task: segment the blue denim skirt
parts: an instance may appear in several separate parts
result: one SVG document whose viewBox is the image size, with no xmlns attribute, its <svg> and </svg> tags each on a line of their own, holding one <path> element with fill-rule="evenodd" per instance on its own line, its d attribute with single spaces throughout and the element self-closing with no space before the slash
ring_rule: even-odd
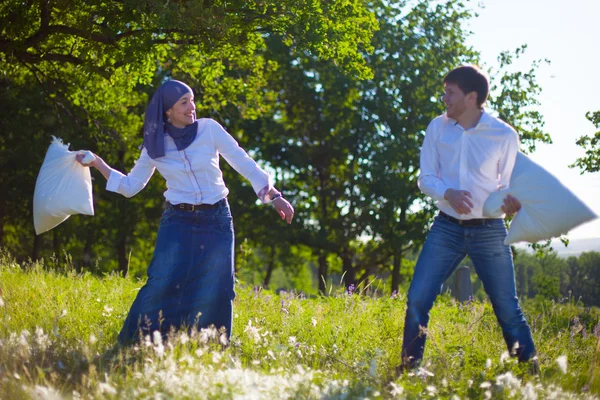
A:
<svg viewBox="0 0 600 400">
<path fill-rule="evenodd" d="M 121 344 L 128 344 L 134 342 L 142 335 L 150 334 L 158 329 L 164 336 L 173 328 L 203 328 L 213 325 L 218 329 L 224 327 L 230 336 L 232 321 L 232 302 L 235 296 L 234 287 L 234 235 L 232 217 L 228 203 L 224 199 L 216 208 L 191 211 L 178 210 L 169 205 L 162 215 L 153 257 L 147 271 L 148 277 L 146 284 L 142 287 L 132 305 L 118 339 Z"/>
</svg>

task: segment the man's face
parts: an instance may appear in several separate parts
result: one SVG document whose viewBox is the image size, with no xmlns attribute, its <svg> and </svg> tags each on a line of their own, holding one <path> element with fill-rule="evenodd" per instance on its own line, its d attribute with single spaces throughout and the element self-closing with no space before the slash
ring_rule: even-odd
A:
<svg viewBox="0 0 600 400">
<path fill-rule="evenodd" d="M 453 119 L 458 120 L 461 115 L 467 110 L 468 106 L 468 96 L 472 94 L 467 95 L 461 90 L 457 84 L 448 82 L 444 84 L 444 91 L 443 100 L 446 106 L 446 113 L 448 117 Z"/>
</svg>

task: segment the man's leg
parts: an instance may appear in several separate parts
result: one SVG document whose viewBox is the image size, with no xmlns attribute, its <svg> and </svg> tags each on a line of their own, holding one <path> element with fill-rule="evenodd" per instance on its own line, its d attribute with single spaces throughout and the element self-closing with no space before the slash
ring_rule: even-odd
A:
<svg viewBox="0 0 600 400">
<path fill-rule="evenodd" d="M 468 253 L 474 264 L 476 271 L 484 286 L 485 290 L 489 297 L 502 330 L 504 338 L 510 353 L 517 356 L 520 361 L 527 361 L 535 356 L 535 348 L 530 330 L 519 304 L 516 288 L 513 259 L 510 246 L 504 245 L 504 240 L 506 236 L 506 228 L 503 220 L 491 220 L 486 226 L 471 228 L 468 244 Z"/>
<path fill-rule="evenodd" d="M 443 283 L 451 274 L 465 256 L 464 237 L 464 228 L 443 218 L 437 217 L 436 218 L 418 259 L 408 293 L 407 311 L 405 321 L 402 350 L 402 362 L 403 368 L 411 368 L 418 365 L 423 356 L 426 339 L 426 332 L 422 329 L 427 327 L 429 319 L 429 312 L 433 305 L 435 299 L 440 292 Z"/>
</svg>

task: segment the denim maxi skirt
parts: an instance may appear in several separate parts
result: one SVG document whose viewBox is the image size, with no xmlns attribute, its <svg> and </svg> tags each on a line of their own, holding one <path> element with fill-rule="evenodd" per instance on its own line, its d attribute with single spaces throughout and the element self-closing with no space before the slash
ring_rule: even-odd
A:
<svg viewBox="0 0 600 400">
<path fill-rule="evenodd" d="M 234 289 L 234 235 L 232 217 L 227 200 L 222 200 L 216 208 L 191 211 L 176 210 L 170 204 L 162 215 L 153 257 L 147 271 L 148 279 L 134 301 L 118 338 L 120 344 L 129 344 L 135 341 L 142 335 L 150 334 L 158 329 L 165 336 L 172 327 L 203 328 L 213 325 L 217 328 L 225 327 L 229 337 L 232 323 L 232 302 L 235 296 Z"/>
</svg>

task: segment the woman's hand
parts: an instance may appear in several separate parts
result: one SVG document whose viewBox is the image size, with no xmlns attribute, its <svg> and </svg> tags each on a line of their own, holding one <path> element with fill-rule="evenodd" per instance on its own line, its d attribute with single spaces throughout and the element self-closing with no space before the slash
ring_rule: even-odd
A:
<svg viewBox="0 0 600 400">
<path fill-rule="evenodd" d="M 83 166 L 89 167 L 93 166 L 96 167 L 96 163 L 99 158 L 95 154 L 90 151 L 83 151 L 77 154 L 76 155 L 76 161 L 77 161 Z"/>
<path fill-rule="evenodd" d="M 80 153 L 76 154 L 76 161 L 82 165 L 88 167 L 94 167 L 108 180 L 110 176 L 111 170 L 110 166 L 103 161 L 100 157 L 93 153 L 89 151 L 83 151 Z"/>
<path fill-rule="evenodd" d="M 288 201 L 282 197 L 278 197 L 272 201 L 272 205 L 273 205 L 275 209 L 281 217 L 281 218 L 286 220 L 289 225 L 291 223 L 294 215 L 294 209 Z"/>
</svg>

